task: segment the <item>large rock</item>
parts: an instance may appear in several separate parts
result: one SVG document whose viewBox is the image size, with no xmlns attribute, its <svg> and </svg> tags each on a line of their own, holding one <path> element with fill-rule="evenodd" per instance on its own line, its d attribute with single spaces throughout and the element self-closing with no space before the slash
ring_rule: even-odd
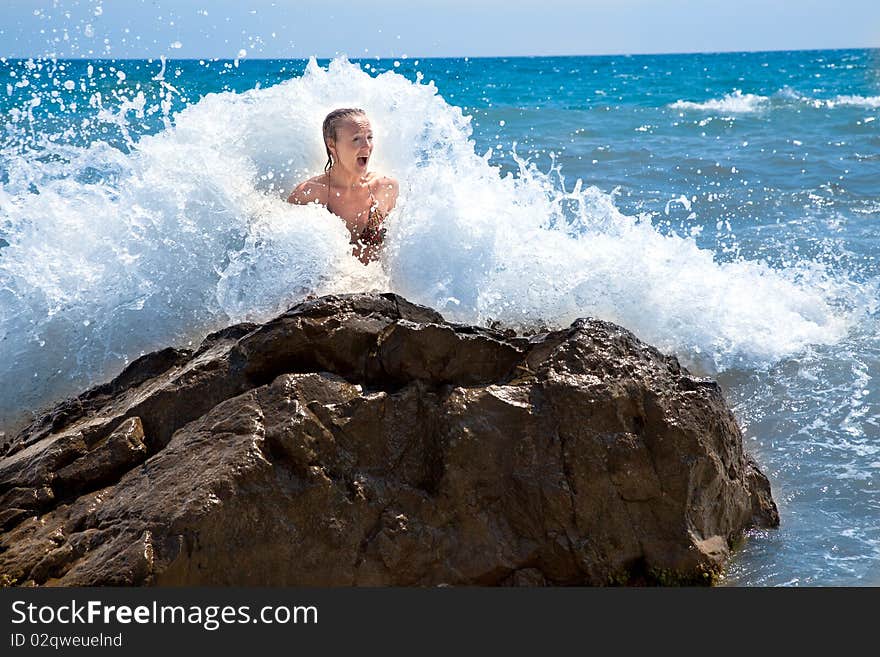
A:
<svg viewBox="0 0 880 657">
<path fill-rule="evenodd" d="M 8 441 L 0 467 L 0 579 L 10 585 L 438 585 L 669 583 L 709 582 L 725 562 L 731 546 L 748 527 L 779 524 L 767 481 L 743 450 L 740 432 L 715 382 L 697 377 L 617 325 L 580 319 L 567 329 L 528 337 L 445 322 L 438 313 L 390 294 L 326 297 L 303 303 L 264 325 L 240 324 L 208 336 L 196 352 L 168 349 L 137 359 L 116 379 L 65 402 Z"/>
</svg>

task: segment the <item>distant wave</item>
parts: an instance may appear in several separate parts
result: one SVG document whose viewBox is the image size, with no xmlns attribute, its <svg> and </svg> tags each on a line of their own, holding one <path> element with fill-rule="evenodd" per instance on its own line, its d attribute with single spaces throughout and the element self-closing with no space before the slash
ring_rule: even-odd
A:
<svg viewBox="0 0 880 657">
<path fill-rule="evenodd" d="M 719 99 L 713 99 L 703 102 L 695 102 L 679 100 L 669 106 L 673 109 L 703 111 L 718 111 L 732 113 L 748 113 L 757 111 L 765 107 L 769 102 L 769 97 L 752 94 L 744 94 L 739 90 L 735 90 Z"/>
<path fill-rule="evenodd" d="M 813 106 L 832 108 L 836 106 L 844 106 L 870 108 L 880 108 L 880 96 L 872 96 L 868 97 L 856 95 L 839 95 L 832 99 L 808 99 Z"/>
<path fill-rule="evenodd" d="M 858 107 L 869 109 L 880 108 L 880 96 L 840 95 L 828 99 L 816 98 L 803 95 L 788 88 L 776 92 L 772 97 L 748 93 L 744 93 L 740 90 L 735 90 L 720 98 L 712 99 L 702 102 L 679 100 L 669 105 L 669 109 L 703 112 L 720 112 L 732 114 L 755 113 L 769 108 L 774 105 L 786 106 L 793 103 L 804 104 L 815 108 Z"/>
</svg>

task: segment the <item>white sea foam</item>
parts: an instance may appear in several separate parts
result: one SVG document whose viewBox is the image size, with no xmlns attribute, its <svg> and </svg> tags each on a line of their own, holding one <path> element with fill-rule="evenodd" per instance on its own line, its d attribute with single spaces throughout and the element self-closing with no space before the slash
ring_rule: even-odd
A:
<svg viewBox="0 0 880 657">
<path fill-rule="evenodd" d="M 880 96 L 841 95 L 839 95 L 832 99 L 824 101 L 825 106 L 832 108 L 836 106 L 845 106 L 869 108 L 869 109 L 880 108 Z"/>
<path fill-rule="evenodd" d="M 857 107 L 872 109 L 880 107 L 880 96 L 838 95 L 832 98 L 816 98 L 804 95 L 787 87 L 769 96 L 746 93 L 736 90 L 718 99 L 712 99 L 702 102 L 680 100 L 669 105 L 670 108 L 685 111 L 722 113 L 729 114 L 745 114 L 763 111 L 773 106 L 797 104 L 805 104 L 815 108 Z"/>
<path fill-rule="evenodd" d="M 173 127 L 139 141 L 127 155 L 99 141 L 84 149 L 47 142 L 42 150 L 3 153 L 9 181 L 0 190 L 0 234 L 11 244 L 0 251 L 0 336 L 4 366 L 0 372 L 0 426 L 11 424 L 21 413 L 110 377 L 140 353 L 172 344 L 183 346 L 230 322 L 267 319 L 309 293 L 390 289 L 438 309 L 452 320 L 482 324 L 497 321 L 518 328 L 542 324 L 561 328 L 579 316 L 596 316 L 623 324 L 648 341 L 706 367 L 761 366 L 812 344 L 840 340 L 863 300 L 810 262 L 783 272 L 753 261 L 719 264 L 690 238 L 660 234 L 650 223 L 620 214 L 611 195 L 579 183 L 564 192 L 553 176 L 521 161 L 519 176 L 503 176 L 474 150 L 468 117 L 442 99 L 432 85 L 413 83 L 392 72 L 373 77 L 341 58 L 324 70 L 312 61 L 303 76 L 266 89 L 210 95 L 176 115 Z M 351 256 L 343 223 L 319 207 L 291 206 L 284 199 L 296 182 L 320 170 L 325 156 L 320 136 L 321 119 L 331 108 L 354 105 L 367 110 L 377 136 L 374 166 L 401 179 L 401 198 L 388 220 L 387 246 L 381 262 L 365 268 Z M 122 111 L 105 118 L 117 123 L 127 118 Z"/>
<path fill-rule="evenodd" d="M 816 98 L 804 95 L 793 89 L 786 87 L 775 94 L 783 101 L 806 104 L 810 107 L 832 109 L 839 107 L 854 107 L 872 109 L 880 107 L 880 96 L 844 95 L 838 95 L 831 98 Z"/>
<path fill-rule="evenodd" d="M 706 112 L 739 113 L 752 113 L 766 108 L 770 100 L 768 97 L 749 93 L 743 94 L 741 90 L 735 90 L 719 99 L 712 99 L 702 102 L 679 100 L 669 106 L 673 109 Z"/>
</svg>

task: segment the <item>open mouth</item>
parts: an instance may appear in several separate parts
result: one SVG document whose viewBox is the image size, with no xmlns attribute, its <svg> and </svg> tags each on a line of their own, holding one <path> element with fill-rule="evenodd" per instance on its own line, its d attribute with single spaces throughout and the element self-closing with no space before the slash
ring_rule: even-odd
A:
<svg viewBox="0 0 880 657">
<path fill-rule="evenodd" d="M 365 166 L 367 165 L 368 157 L 366 156 L 362 156 L 357 158 L 358 165 L 361 166 Z"/>
</svg>

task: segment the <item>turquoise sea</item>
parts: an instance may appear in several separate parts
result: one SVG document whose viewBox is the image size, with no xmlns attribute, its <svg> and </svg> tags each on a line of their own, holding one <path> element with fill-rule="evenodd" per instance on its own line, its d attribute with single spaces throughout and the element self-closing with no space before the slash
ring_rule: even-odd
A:
<svg viewBox="0 0 880 657">
<path fill-rule="evenodd" d="M 648 56 L 319 60 L 0 60 L 0 430 L 11 434 L 37 409 L 113 376 L 142 352 L 196 342 L 212 329 L 246 319 L 265 319 L 308 294 L 388 288 L 439 309 L 451 320 L 518 327 L 565 326 L 578 316 L 592 315 L 620 323 L 697 371 L 718 378 L 746 436 L 746 444 L 770 479 L 782 518 L 779 530 L 753 533 L 735 555 L 723 583 L 738 586 L 880 586 L 880 314 L 880 50 L 839 50 Z M 376 132 L 374 165 L 401 180 L 401 201 L 388 220 L 388 246 L 381 262 L 364 268 L 351 257 L 342 225 L 319 208 L 290 206 L 284 200 L 296 182 L 323 168 L 320 122 L 330 108 L 355 105 L 367 110 Z"/>
</svg>

